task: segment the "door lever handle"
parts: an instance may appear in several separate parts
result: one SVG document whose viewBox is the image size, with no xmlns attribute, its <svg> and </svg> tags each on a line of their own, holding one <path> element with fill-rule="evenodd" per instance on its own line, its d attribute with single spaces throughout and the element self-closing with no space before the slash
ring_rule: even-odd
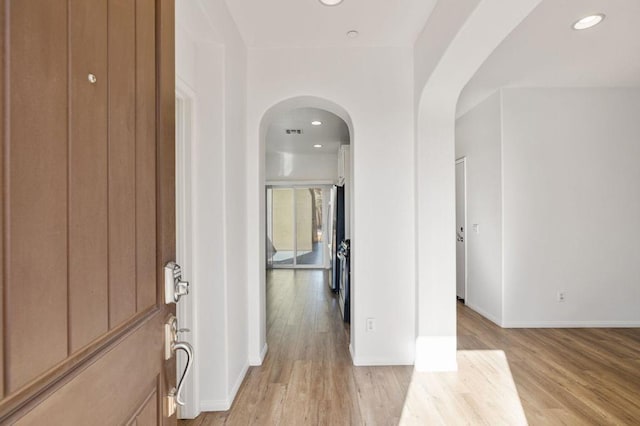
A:
<svg viewBox="0 0 640 426">
<path fill-rule="evenodd" d="M 176 403 L 181 406 L 185 406 L 185 402 L 182 398 L 182 392 L 186 377 L 190 371 L 192 366 L 194 357 L 193 353 L 193 349 L 191 345 L 187 342 L 180 341 L 182 342 L 177 342 L 172 345 L 172 349 L 175 353 L 179 350 L 184 351 L 187 356 L 187 360 L 185 368 L 174 394 Z"/>
</svg>

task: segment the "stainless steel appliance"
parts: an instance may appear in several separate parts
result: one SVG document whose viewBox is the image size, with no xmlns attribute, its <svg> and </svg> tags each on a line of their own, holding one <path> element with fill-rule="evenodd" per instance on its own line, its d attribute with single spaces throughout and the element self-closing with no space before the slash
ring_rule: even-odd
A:
<svg viewBox="0 0 640 426">
<path fill-rule="evenodd" d="M 346 239 L 342 241 L 338 250 L 337 256 L 340 261 L 338 289 L 339 303 L 340 310 L 344 321 L 346 322 L 350 322 L 350 240 Z"/>
<path fill-rule="evenodd" d="M 334 186 L 332 190 L 332 201 L 334 201 L 332 208 L 333 221 L 332 234 L 330 237 L 332 242 L 331 247 L 332 252 L 331 254 L 333 273 L 329 285 L 332 291 L 337 293 L 339 289 L 340 275 L 340 259 L 336 256 L 340 248 L 339 246 L 345 238 L 345 195 L 344 186 Z"/>
</svg>

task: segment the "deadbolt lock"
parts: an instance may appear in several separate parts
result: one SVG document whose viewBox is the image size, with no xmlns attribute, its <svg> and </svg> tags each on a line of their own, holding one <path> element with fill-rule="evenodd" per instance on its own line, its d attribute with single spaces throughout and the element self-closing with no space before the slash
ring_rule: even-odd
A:
<svg viewBox="0 0 640 426">
<path fill-rule="evenodd" d="M 172 261 L 167 263 L 164 267 L 165 297 L 165 304 L 173 303 L 177 303 L 181 297 L 189 294 L 189 281 L 182 281 L 182 268 L 175 262 Z"/>
</svg>

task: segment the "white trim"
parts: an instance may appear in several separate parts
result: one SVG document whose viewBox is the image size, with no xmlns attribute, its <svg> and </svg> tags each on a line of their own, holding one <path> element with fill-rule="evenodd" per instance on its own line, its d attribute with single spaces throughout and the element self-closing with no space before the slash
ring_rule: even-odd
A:
<svg viewBox="0 0 640 426">
<path fill-rule="evenodd" d="M 407 359 L 385 358 L 359 358 L 355 357 L 357 358 L 353 358 L 353 365 L 356 366 L 405 366 L 414 365 L 413 359 Z"/>
<path fill-rule="evenodd" d="M 463 163 L 464 183 L 463 187 L 464 193 L 464 232 L 463 236 L 464 240 L 464 249 L 465 261 L 464 270 L 465 274 L 464 281 L 464 304 L 467 305 L 468 297 L 468 243 L 467 245 L 468 240 L 467 236 L 468 230 L 468 211 L 467 207 L 468 203 L 467 196 L 467 158 L 468 157 L 464 156 L 456 160 L 456 164 Z"/>
<path fill-rule="evenodd" d="M 497 317 L 491 314 L 480 308 L 476 305 L 469 303 L 467 303 L 467 307 L 468 307 L 482 316 L 491 321 L 497 325 L 501 327 L 503 327 L 502 321 Z"/>
<path fill-rule="evenodd" d="M 197 97 L 196 92 L 189 84 L 186 80 L 182 79 L 180 76 L 176 76 L 176 84 L 175 86 L 176 94 L 183 98 L 188 98 L 194 101 Z"/>
<path fill-rule="evenodd" d="M 193 211 L 192 184 L 193 180 L 192 171 L 192 150 L 195 132 L 195 105 L 196 97 L 192 88 L 180 78 L 176 77 L 175 93 L 176 101 L 176 245 L 176 261 L 183 266 L 183 278 L 188 281 L 192 280 L 194 269 L 193 256 L 194 252 L 193 243 Z M 199 401 L 199 371 L 197 310 L 196 301 L 198 291 L 197 286 L 192 286 L 190 295 L 177 304 L 176 313 L 178 318 L 179 328 L 189 328 L 193 331 L 180 337 L 191 343 L 194 349 L 194 363 L 191 373 L 185 380 L 185 395 L 186 405 L 178 408 L 178 418 L 195 418 L 200 414 Z M 184 367 L 184 362 L 181 358 L 177 360 L 177 375 L 181 374 Z"/>
<path fill-rule="evenodd" d="M 640 321 L 509 321 L 503 323 L 503 328 L 640 328 Z"/>
<path fill-rule="evenodd" d="M 206 400 L 200 401 L 200 412 L 205 412 L 226 411 L 230 409 L 245 378 L 249 368 L 249 363 L 247 362 L 243 367 L 233 386 L 230 390 L 227 398 L 215 400 Z"/>
<path fill-rule="evenodd" d="M 323 180 L 313 181 L 303 180 L 299 181 L 293 180 L 288 181 L 266 181 L 264 186 L 273 186 L 296 187 L 300 186 L 307 187 L 331 186 L 336 184 L 336 182 L 329 180 Z"/>
<path fill-rule="evenodd" d="M 228 399 L 222 399 L 218 400 L 205 400 L 201 401 L 200 406 L 201 412 L 209 412 L 224 411 L 228 411 L 232 404 Z"/>
<path fill-rule="evenodd" d="M 249 361 L 249 365 L 254 366 L 258 366 L 262 365 L 268 351 L 268 345 L 266 342 L 260 353 L 258 358 L 256 358 L 250 357 Z"/>
<path fill-rule="evenodd" d="M 416 349 L 415 370 L 419 372 L 432 372 L 457 371 L 457 340 L 456 336 L 418 336 L 416 340 Z"/>
<path fill-rule="evenodd" d="M 499 208 L 500 218 L 500 294 L 500 315 L 503 320 L 506 316 L 505 303 L 506 305 L 505 296 L 506 289 L 505 284 L 505 203 L 505 191 L 504 178 L 505 174 L 504 153 L 504 112 L 504 101 L 502 88 L 498 91 L 499 101 L 500 144 L 500 204 Z"/>
<path fill-rule="evenodd" d="M 224 343 L 223 341 L 224 369 L 225 373 L 224 378 L 226 398 L 228 403 L 224 411 L 230 410 L 233 400 L 229 392 L 230 380 L 229 376 L 230 366 L 230 349 L 229 289 L 231 285 L 229 276 L 231 272 L 229 270 L 229 257 L 232 256 L 228 249 L 230 242 L 230 230 L 228 224 L 229 208 L 221 208 L 221 225 L 222 223 L 221 235 L 223 247 L 222 258 L 223 263 L 221 272 L 222 276 L 222 324 Z M 227 94 L 227 87 L 225 83 L 227 80 L 227 75 L 226 56 L 220 65 L 221 76 L 222 80 L 218 83 L 221 90 L 220 96 L 224 101 L 222 101 L 221 122 L 221 136 L 220 155 L 223 161 L 221 163 L 221 191 L 220 198 L 225 207 L 228 206 L 228 165 L 226 160 L 228 148 L 228 136 L 227 109 L 225 105 Z"/>
<path fill-rule="evenodd" d="M 249 364 L 250 363 L 246 362 L 236 380 L 233 386 L 230 391 L 228 400 L 230 401 L 229 407 L 226 409 L 230 409 L 232 404 L 235 399 L 240 388 L 245 378 L 249 368 Z"/>
<path fill-rule="evenodd" d="M 249 363 L 245 363 L 232 388 L 231 388 L 227 398 L 215 400 L 204 400 L 200 402 L 200 411 L 205 412 L 228 411 L 231 407 L 245 378 L 249 368 Z"/>
</svg>

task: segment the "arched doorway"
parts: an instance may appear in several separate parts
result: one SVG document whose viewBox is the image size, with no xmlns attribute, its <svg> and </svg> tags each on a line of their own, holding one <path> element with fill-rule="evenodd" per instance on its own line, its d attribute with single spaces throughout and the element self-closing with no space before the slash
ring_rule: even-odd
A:
<svg viewBox="0 0 640 426">
<path fill-rule="evenodd" d="M 419 69 L 418 77 L 427 76 L 424 85 L 417 86 L 416 137 L 416 215 L 417 279 L 416 298 L 417 302 L 415 366 L 418 371 L 447 371 L 456 370 L 456 267 L 455 244 L 455 119 L 457 102 L 461 91 L 487 57 L 495 48 L 533 9 L 542 0 L 531 0 L 516 2 L 506 5 L 502 2 L 490 0 L 480 0 L 468 16 L 459 17 L 462 25 L 455 37 L 439 48 L 443 52 L 438 62 L 422 63 L 425 69 Z M 416 51 L 429 52 L 433 39 L 437 43 L 438 38 L 425 33 L 416 43 Z M 493 24 L 489 30 L 486 25 L 489 19 Z"/>
<path fill-rule="evenodd" d="M 267 181 L 265 176 L 266 162 L 266 147 L 269 128 L 275 120 L 290 111 L 298 109 L 315 109 L 325 111 L 340 118 L 347 126 L 351 146 L 354 140 L 354 129 L 351 117 L 343 107 L 331 101 L 316 96 L 300 96 L 281 101 L 265 111 L 260 122 L 259 137 L 259 172 L 258 191 L 260 195 L 258 214 L 262 222 L 259 227 L 259 239 L 262 243 L 257 251 L 260 258 L 254 260 L 258 262 L 259 272 L 259 281 L 250 284 L 249 293 L 249 350 L 251 365 L 260 365 L 268 349 L 266 335 L 266 281 L 267 233 L 266 218 L 267 212 L 266 185 Z M 355 309 L 355 299 L 351 298 L 350 305 L 352 314 Z M 351 213 L 349 220 L 349 227 L 352 231 L 354 226 Z M 352 332 L 350 346 L 354 345 L 354 336 Z M 353 183 L 349 181 L 349 190 L 352 191 Z M 353 156 L 349 160 L 349 166 L 353 164 Z M 352 273 L 352 282 L 356 282 Z"/>
</svg>

